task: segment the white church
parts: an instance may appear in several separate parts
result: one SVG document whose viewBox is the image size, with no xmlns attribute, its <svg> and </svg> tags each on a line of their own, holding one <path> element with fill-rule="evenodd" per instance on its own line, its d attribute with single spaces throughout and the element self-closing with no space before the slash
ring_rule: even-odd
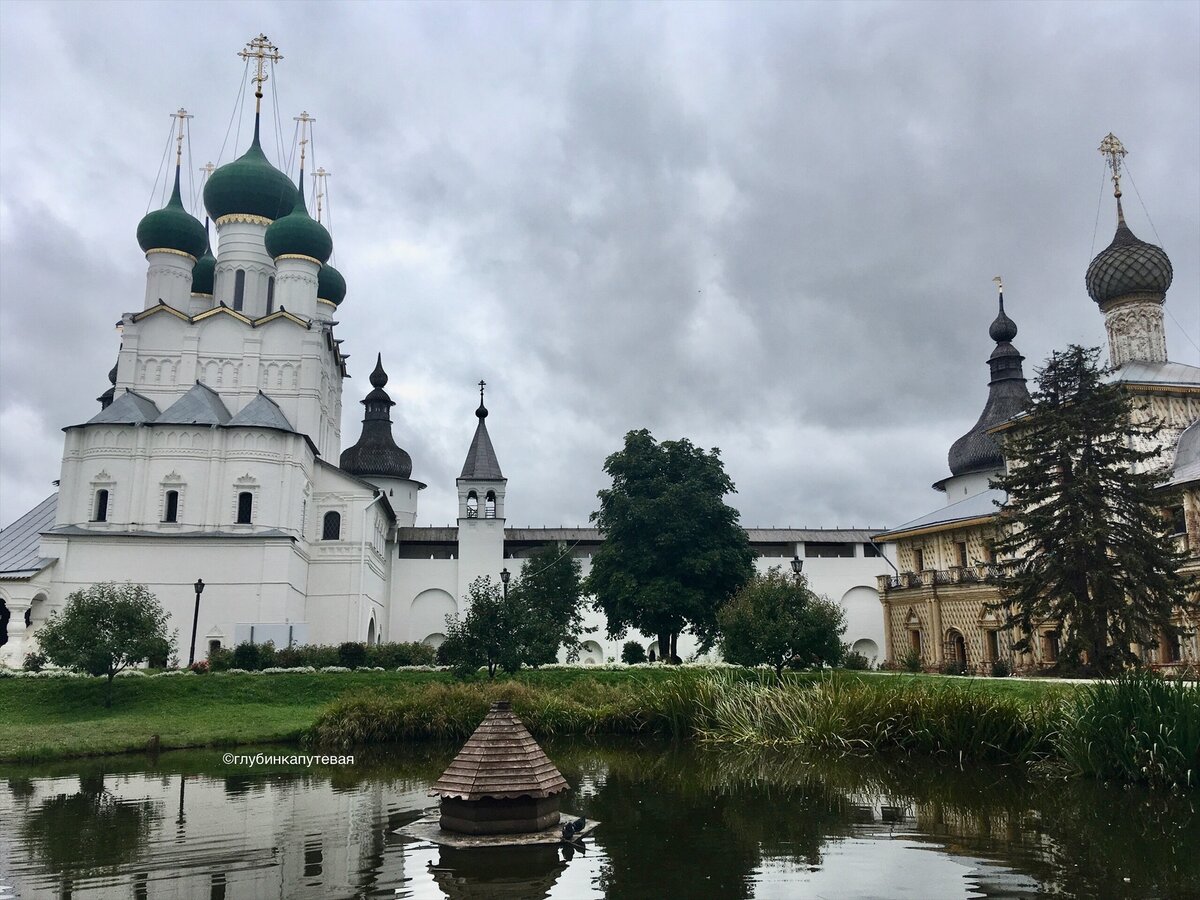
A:
<svg viewBox="0 0 1200 900">
<path fill-rule="evenodd" d="M 360 435 L 349 448 L 341 448 L 342 385 L 348 366 L 335 331 L 347 283 L 329 263 L 333 244 L 327 228 L 306 209 L 303 142 L 297 182 L 269 162 L 260 144 L 259 123 L 264 63 L 276 50 L 262 35 L 243 52 L 257 67 L 255 133 L 245 154 L 213 171 L 203 190 L 204 206 L 217 234 L 214 256 L 205 224 L 185 210 L 180 194 L 180 151 L 176 153 L 175 187 L 167 206 L 146 215 L 136 229 L 148 265 L 141 308 L 120 314 L 120 355 L 96 416 L 66 427 L 58 491 L 0 533 L 0 664 L 17 667 L 36 646 L 37 628 L 78 589 L 106 581 L 142 583 L 156 595 L 179 632 L 178 656 L 188 658 L 197 580 L 201 581 L 195 657 L 246 640 L 286 645 L 397 641 L 441 642 L 447 614 L 464 613 L 463 598 L 475 577 L 519 576 L 524 557 L 547 543 L 563 542 L 587 569 L 603 535 L 593 528 L 506 528 L 506 481 L 489 435 L 482 389 L 472 438 L 463 422 L 465 458 L 457 484 L 457 528 L 418 525 L 419 480 L 413 478 L 413 460 L 394 441 L 383 360 L 377 356 Z M 870 529 L 750 529 L 759 571 L 801 560 L 812 589 L 842 603 L 848 617 L 847 643 L 869 658 L 882 658 L 884 624 L 876 580 L 893 572 L 893 545 L 872 543 Z M 597 664 L 618 658 L 622 641 L 607 641 L 602 614 L 593 613 L 580 661 Z M 685 633 L 678 642 L 681 657 L 695 653 L 695 642 Z M 650 650 L 655 639 L 630 634 Z"/>
</svg>

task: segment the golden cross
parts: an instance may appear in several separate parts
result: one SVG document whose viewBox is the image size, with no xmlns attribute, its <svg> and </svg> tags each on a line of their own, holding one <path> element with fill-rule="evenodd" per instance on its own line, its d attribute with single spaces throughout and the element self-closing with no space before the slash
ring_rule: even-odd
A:
<svg viewBox="0 0 1200 900">
<path fill-rule="evenodd" d="M 299 116 L 293 118 L 299 123 L 300 135 L 299 145 L 300 147 L 300 171 L 303 172 L 306 155 L 306 144 L 310 142 L 306 134 L 310 133 L 310 125 L 317 120 L 310 116 L 305 110 Z"/>
<path fill-rule="evenodd" d="M 312 177 L 314 180 L 316 196 L 316 221 L 321 222 L 322 205 L 326 190 L 325 183 L 325 179 L 331 174 L 321 166 L 312 173 Z"/>
<path fill-rule="evenodd" d="M 182 144 L 184 137 L 184 128 L 185 120 L 194 117 L 182 107 L 170 115 L 178 120 L 176 141 L 177 145 L 177 167 L 181 164 L 182 148 Z"/>
<path fill-rule="evenodd" d="M 1112 179 L 1114 187 L 1114 195 L 1119 200 L 1122 195 L 1120 188 L 1120 171 L 1122 158 L 1127 155 L 1127 151 L 1116 136 L 1110 132 L 1102 141 L 1098 149 L 1101 154 L 1107 157 L 1107 161 L 1112 173 Z"/>
<path fill-rule="evenodd" d="M 255 94 L 256 98 L 256 113 L 262 97 L 262 85 L 269 78 L 263 69 L 267 61 L 274 62 L 282 60 L 283 56 L 278 53 L 278 47 L 270 42 L 265 34 L 261 33 L 256 37 L 246 44 L 246 48 L 238 52 L 239 56 L 248 61 L 254 58 L 256 65 L 256 73 L 253 78 L 256 84 Z"/>
</svg>

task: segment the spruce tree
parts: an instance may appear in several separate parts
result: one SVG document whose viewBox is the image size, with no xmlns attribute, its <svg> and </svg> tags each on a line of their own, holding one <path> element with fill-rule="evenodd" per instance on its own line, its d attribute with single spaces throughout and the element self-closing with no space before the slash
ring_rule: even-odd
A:
<svg viewBox="0 0 1200 900">
<path fill-rule="evenodd" d="M 1052 355 L 1038 374 L 1038 384 L 1024 413 L 1002 436 L 1009 474 L 993 483 L 1008 494 L 1001 518 L 1004 528 L 995 550 L 999 557 L 1014 560 L 1005 567 L 997 606 L 1021 634 L 1013 649 L 1027 650 L 1036 628 L 1051 621 L 1061 628 L 1058 668 L 1108 675 L 1137 660 L 1129 644 L 1150 642 L 1158 633 L 1177 634 L 1170 621 L 1177 608 L 1199 606 L 1178 570 L 1183 557 L 1175 549 L 1160 509 L 1167 503 L 1156 487 L 1164 475 L 1157 440 L 1161 425 L 1135 420 L 1132 396 L 1098 364 L 1099 349 L 1072 346 Z"/>
</svg>

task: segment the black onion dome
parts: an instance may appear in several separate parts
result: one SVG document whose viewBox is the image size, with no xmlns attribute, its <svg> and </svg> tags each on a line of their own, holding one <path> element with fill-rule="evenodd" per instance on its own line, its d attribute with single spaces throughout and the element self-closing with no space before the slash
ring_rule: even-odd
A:
<svg viewBox="0 0 1200 900">
<path fill-rule="evenodd" d="M 998 315 L 989 328 L 989 335 L 997 344 L 988 361 L 991 374 L 988 399 L 978 420 L 972 428 L 952 444 L 948 456 L 949 467 L 953 476 L 1003 469 L 1005 462 L 1000 447 L 988 430 L 1009 420 L 1022 411 L 1029 399 L 1022 367 L 1023 357 L 1010 342 L 1017 332 L 1017 326 L 1005 313 L 1001 294 Z"/>
<path fill-rule="evenodd" d="M 377 364 L 369 379 L 373 389 L 362 402 L 366 409 L 362 432 L 356 444 L 341 453 L 340 466 L 343 470 L 365 478 L 375 477 L 410 478 L 412 463 L 410 455 L 395 443 L 391 429 L 390 408 L 395 405 L 384 388 L 389 378 L 383 369 L 380 354 L 377 358 Z"/>
<path fill-rule="evenodd" d="M 1173 267 L 1163 248 L 1139 240 L 1127 226 L 1118 199 L 1118 224 L 1113 241 L 1092 260 L 1086 272 L 1085 281 L 1089 296 L 1097 303 L 1104 304 L 1112 300 L 1135 293 L 1164 294 L 1173 280 Z"/>
</svg>

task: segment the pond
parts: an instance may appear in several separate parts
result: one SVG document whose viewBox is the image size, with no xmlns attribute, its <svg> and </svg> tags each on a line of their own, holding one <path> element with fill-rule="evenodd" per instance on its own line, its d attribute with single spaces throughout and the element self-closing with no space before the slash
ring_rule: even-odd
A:
<svg viewBox="0 0 1200 900">
<path fill-rule="evenodd" d="M 829 898 L 1174 897 L 1200 896 L 1200 824 L 1194 795 L 1169 797 L 1091 783 L 1027 779 L 1016 773 L 872 759 L 815 759 L 792 755 L 735 754 L 649 742 L 575 742 L 544 745 L 572 786 L 563 807 L 601 823 L 580 853 L 557 847 L 477 851 L 449 850 L 396 833 L 431 806 L 428 788 L 457 752 L 454 746 L 420 744 L 357 757 L 354 766 L 323 767 L 224 765 L 223 750 L 190 751 L 0 768 L 0 897 L 262 898 L 268 897 L 520 898 Z M 295 748 L 237 749 L 236 753 L 293 753 Z"/>
</svg>

